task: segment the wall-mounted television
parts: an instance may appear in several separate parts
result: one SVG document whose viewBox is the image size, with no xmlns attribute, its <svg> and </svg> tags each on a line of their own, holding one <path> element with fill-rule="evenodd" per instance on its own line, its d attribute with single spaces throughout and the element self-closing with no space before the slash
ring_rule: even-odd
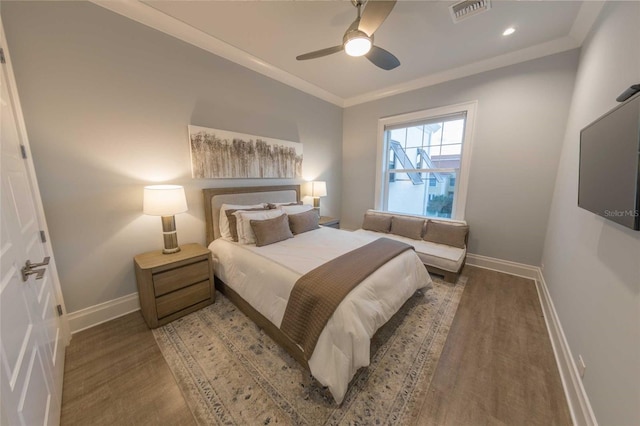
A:
<svg viewBox="0 0 640 426">
<path fill-rule="evenodd" d="M 635 230 L 640 230 L 640 92 L 581 130 L 580 141 L 578 206 L 614 222 Z"/>
</svg>

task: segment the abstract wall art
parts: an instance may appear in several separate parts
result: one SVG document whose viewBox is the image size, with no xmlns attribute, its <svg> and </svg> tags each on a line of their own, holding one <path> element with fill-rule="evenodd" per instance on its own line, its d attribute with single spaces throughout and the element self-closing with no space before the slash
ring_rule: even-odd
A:
<svg viewBox="0 0 640 426">
<path fill-rule="evenodd" d="M 233 132 L 189 125 L 189 132 L 192 172 L 192 177 L 200 179 L 215 178 L 302 178 L 303 145 L 299 143 Z"/>
</svg>

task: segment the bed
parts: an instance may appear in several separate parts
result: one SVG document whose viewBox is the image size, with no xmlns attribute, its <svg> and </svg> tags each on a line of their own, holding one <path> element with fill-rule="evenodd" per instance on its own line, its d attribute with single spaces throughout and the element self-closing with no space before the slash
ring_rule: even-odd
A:
<svg viewBox="0 0 640 426">
<path fill-rule="evenodd" d="M 352 290 L 339 305 L 322 330 L 312 352 L 305 353 L 301 346 L 281 330 L 290 295 L 295 283 L 309 272 L 328 262 L 334 261 L 341 255 L 361 248 L 376 239 L 372 237 L 326 227 L 298 234 L 289 239 L 260 247 L 242 244 L 221 237 L 220 210 L 223 204 L 247 205 L 296 202 L 300 200 L 300 185 L 280 186 L 203 189 L 207 232 L 207 244 L 212 253 L 217 288 L 271 337 L 284 348 L 323 385 L 327 387 L 338 404 L 342 402 L 351 379 L 359 368 L 370 365 L 370 341 L 378 329 L 391 318 L 418 289 L 431 287 L 431 280 L 422 263 L 413 250 L 404 251 L 382 265 Z"/>
</svg>

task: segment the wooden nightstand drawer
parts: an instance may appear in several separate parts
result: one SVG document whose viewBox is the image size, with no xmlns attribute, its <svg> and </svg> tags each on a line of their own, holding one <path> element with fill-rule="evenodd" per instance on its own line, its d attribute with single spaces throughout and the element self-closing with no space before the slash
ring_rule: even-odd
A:
<svg viewBox="0 0 640 426">
<path fill-rule="evenodd" d="M 157 298 L 156 301 L 158 317 L 160 319 L 204 300 L 210 298 L 210 282 L 207 280 L 181 289 L 174 292 Z"/>
<path fill-rule="evenodd" d="M 142 314 L 149 328 L 155 328 L 202 308 L 214 302 L 215 298 L 214 280 L 211 253 L 208 249 L 199 244 L 186 244 L 181 246 L 181 250 L 171 254 L 164 254 L 161 250 L 140 254 L 134 257 L 134 264 Z"/>
<path fill-rule="evenodd" d="M 160 296 L 204 280 L 209 279 L 209 263 L 207 259 L 203 261 L 169 270 L 165 272 L 157 273 L 153 275 L 154 288 L 156 296 Z"/>
</svg>

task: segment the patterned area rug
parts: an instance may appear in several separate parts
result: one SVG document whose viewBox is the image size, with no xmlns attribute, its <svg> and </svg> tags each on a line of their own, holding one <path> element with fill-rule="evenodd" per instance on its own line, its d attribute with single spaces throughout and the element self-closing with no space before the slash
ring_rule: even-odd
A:
<svg viewBox="0 0 640 426">
<path fill-rule="evenodd" d="M 406 424 L 415 419 L 430 383 L 467 279 L 462 276 L 454 286 L 435 278 L 432 290 L 418 291 L 380 331 L 372 346 L 372 361 L 369 367 L 360 369 L 352 381 L 342 405 L 336 405 L 330 394 L 302 367 L 219 292 L 214 304 L 153 331 L 156 340 L 198 424 L 251 425 L 285 424 L 298 425 L 353 424 Z"/>
</svg>

